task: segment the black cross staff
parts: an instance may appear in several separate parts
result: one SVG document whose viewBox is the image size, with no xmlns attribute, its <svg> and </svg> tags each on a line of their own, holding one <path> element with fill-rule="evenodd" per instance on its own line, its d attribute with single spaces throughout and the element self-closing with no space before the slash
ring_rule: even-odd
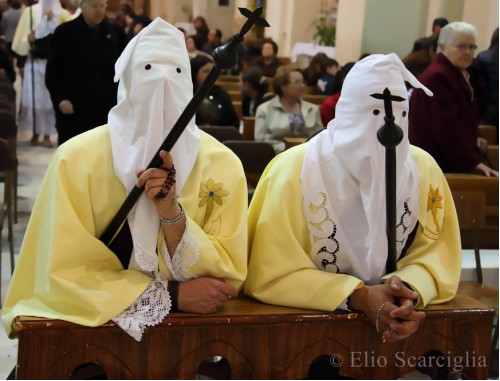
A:
<svg viewBox="0 0 500 381">
<path fill-rule="evenodd" d="M 392 110 L 392 101 L 399 102 L 406 100 L 399 96 L 392 96 L 388 88 L 385 88 L 382 94 L 371 94 L 371 97 L 383 100 L 385 112 L 384 121 L 384 125 L 377 130 L 377 140 L 386 148 L 385 163 L 386 202 L 386 229 L 388 245 L 388 255 L 386 263 L 386 273 L 390 273 L 396 270 L 396 146 L 403 140 L 403 131 L 398 125 L 394 123 L 394 118 Z"/>
<path fill-rule="evenodd" d="M 237 47 L 243 41 L 243 37 L 255 23 L 262 26 L 269 26 L 266 20 L 260 17 L 264 8 L 260 7 L 253 11 L 243 8 L 239 8 L 240 12 L 248 18 L 239 33 L 234 34 L 230 41 L 224 45 L 216 48 L 213 54 L 214 65 L 210 72 L 182 113 L 161 145 L 146 169 L 153 168 L 159 168 L 162 164 L 162 160 L 158 154 L 162 150 L 170 151 L 196 112 L 199 106 L 203 101 L 219 76 L 223 71 L 231 69 L 237 63 Z M 134 187 L 129 194 L 99 239 L 108 246 L 112 239 L 143 192 L 144 188 Z"/>
</svg>

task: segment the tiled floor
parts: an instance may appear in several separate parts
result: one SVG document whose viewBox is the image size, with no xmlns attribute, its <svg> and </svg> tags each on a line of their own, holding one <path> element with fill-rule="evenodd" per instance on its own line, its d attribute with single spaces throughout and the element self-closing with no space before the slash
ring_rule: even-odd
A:
<svg viewBox="0 0 500 381">
<path fill-rule="evenodd" d="M 34 147 L 29 144 L 31 133 L 20 133 L 18 139 L 19 178 L 18 183 L 18 223 L 14 225 L 14 249 L 17 257 L 24 233 L 34 202 L 36 195 L 49 161 L 55 149 L 49 149 L 38 146 Z M 0 379 L 5 379 L 16 364 L 17 345 L 17 340 L 10 340 L 7 338 L 4 330 L 0 328 Z M 7 227 L 5 223 L 2 234 L 1 273 L 1 301 L 3 303 L 10 280 L 10 265 L 8 244 L 7 237 Z M 3 182 L 1 186 L 0 194 L 3 200 Z M 51 141 L 56 141 L 54 136 Z"/>
</svg>

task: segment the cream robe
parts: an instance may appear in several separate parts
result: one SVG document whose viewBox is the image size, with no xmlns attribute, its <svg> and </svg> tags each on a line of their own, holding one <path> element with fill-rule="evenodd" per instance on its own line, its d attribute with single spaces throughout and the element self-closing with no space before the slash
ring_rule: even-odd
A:
<svg viewBox="0 0 500 381">
<path fill-rule="evenodd" d="M 29 7 L 24 8 L 16 28 L 15 34 L 13 38 L 12 46 L 12 50 L 18 54 L 24 56 L 28 56 L 30 47 L 27 37 L 31 30 L 31 24 L 36 25 L 36 16 L 39 11 L 40 4 L 35 4 L 30 12 Z M 71 14 L 65 9 L 60 9 L 60 12 L 56 15 L 58 23 L 60 24 L 70 20 Z M 30 21 L 30 15 L 32 16 Z"/>
<path fill-rule="evenodd" d="M 2 319 L 6 332 L 12 336 L 11 323 L 16 316 L 24 315 L 60 319 L 88 326 L 101 325 L 124 310 L 142 294 L 152 279 L 142 272 L 123 269 L 117 257 L 98 239 L 126 197 L 125 189 L 114 173 L 108 125 L 91 130 L 66 143 L 59 148 L 50 164 L 33 209 L 3 309 Z M 198 240 L 200 261 L 187 270 L 195 275 L 220 277 L 237 288 L 241 287 L 246 275 L 247 222 L 245 218 L 247 203 L 247 187 L 241 162 L 230 150 L 203 132 L 198 157 L 178 199 L 187 213 L 189 232 Z M 160 269 L 167 279 L 173 279 L 164 263 L 160 261 Z"/>
<path fill-rule="evenodd" d="M 303 211 L 300 178 L 307 143 L 287 150 L 272 161 L 264 173 L 253 196 L 249 211 L 249 265 L 245 293 L 265 303 L 294 307 L 333 311 L 357 288 L 362 287 L 364 281 L 350 275 L 333 273 L 319 270 L 311 259 L 311 246 L 306 218 Z M 397 271 L 381 278 L 397 275 L 419 293 L 418 309 L 430 303 L 440 303 L 450 299 L 456 294 L 461 270 L 461 249 L 458 222 L 451 193 L 442 172 L 430 155 L 415 147 L 410 147 L 410 154 L 419 168 L 420 176 L 419 226 L 414 240 L 403 258 L 397 262 Z M 440 198 L 434 196 L 442 196 L 442 209 L 438 208 L 435 220 L 431 209 L 427 210 L 429 197 Z M 432 195 L 430 187 L 434 190 Z"/>
</svg>

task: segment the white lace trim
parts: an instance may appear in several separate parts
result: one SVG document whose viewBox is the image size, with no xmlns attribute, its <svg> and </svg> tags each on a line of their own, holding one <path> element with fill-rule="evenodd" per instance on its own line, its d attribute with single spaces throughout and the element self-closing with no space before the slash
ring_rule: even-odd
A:
<svg viewBox="0 0 500 381">
<path fill-rule="evenodd" d="M 137 248 L 134 248 L 134 255 L 132 255 L 129 267 L 129 269 L 135 269 L 139 271 L 143 272 L 153 277 L 155 276 L 158 265 L 157 257 L 152 257 L 145 252 Z"/>
<path fill-rule="evenodd" d="M 167 287 L 168 281 L 157 271 L 146 272 L 155 277 L 144 292 L 136 301 L 120 314 L 111 319 L 126 332 L 136 340 L 140 341 L 146 327 L 158 325 L 170 312 L 172 304 L 170 296 Z M 194 274 L 190 273 L 187 269 L 196 264 L 199 260 L 199 247 L 195 238 L 188 230 L 186 220 L 186 228 L 173 256 L 172 261 L 165 243 L 161 246 L 161 253 L 173 277 L 177 281 L 181 282 L 198 277 Z"/>
<path fill-rule="evenodd" d="M 118 325 L 128 334 L 133 337 L 136 341 L 140 341 L 146 327 L 158 325 L 170 312 L 172 304 L 170 296 L 167 287 L 168 282 L 160 274 L 150 283 L 144 293 L 137 298 L 136 301 L 120 314 L 111 319 Z"/>
<path fill-rule="evenodd" d="M 196 238 L 188 231 L 187 220 L 186 222 L 186 229 L 177 247 L 172 259 L 165 244 L 162 246 L 161 250 L 163 258 L 174 279 L 181 282 L 191 279 L 198 277 L 187 270 L 187 269 L 198 263 L 200 257 L 199 252 L 199 248 Z"/>
</svg>

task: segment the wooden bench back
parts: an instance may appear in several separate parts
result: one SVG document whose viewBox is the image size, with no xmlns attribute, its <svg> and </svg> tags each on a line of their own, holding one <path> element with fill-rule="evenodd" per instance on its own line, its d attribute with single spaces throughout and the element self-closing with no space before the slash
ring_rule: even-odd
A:
<svg viewBox="0 0 500 381">
<path fill-rule="evenodd" d="M 479 125 L 479 133 L 481 137 L 485 138 L 488 142 L 490 144 L 494 145 L 498 145 L 498 138 L 497 127 L 492 125 Z"/>
<path fill-rule="evenodd" d="M 447 174 L 445 176 L 452 192 L 454 195 L 462 193 L 466 195 L 465 202 L 473 203 L 477 203 L 477 208 L 483 208 L 482 203 L 484 198 L 484 206 L 485 224 L 489 227 L 488 231 L 483 231 L 479 232 L 479 238 L 480 248 L 498 249 L 498 238 L 499 196 L 499 179 L 495 177 L 489 177 L 471 174 Z M 469 248 L 474 245 L 472 235 L 466 232 L 462 236 L 462 247 Z M 472 192 L 480 193 L 482 196 L 471 196 Z M 464 208 L 458 204 L 457 208 L 462 208 L 462 212 Z M 472 207 L 469 204 L 468 208 Z"/>
<path fill-rule="evenodd" d="M 140 342 L 135 341 L 111 321 L 99 327 L 87 327 L 63 321 L 24 317 L 16 318 L 14 328 L 19 336 L 19 350 L 17 358 L 17 379 L 70 379 L 75 369 L 84 364 L 100 364 L 109 379 L 195 379 L 199 366 L 209 356 L 222 356 L 230 365 L 230 379 L 303 379 L 307 377 L 310 364 L 323 355 L 335 356 L 341 374 L 357 379 L 395 379 L 414 370 L 419 357 L 431 350 L 438 350 L 453 360 L 457 356 L 473 356 L 477 366 L 463 366 L 463 375 L 468 379 L 486 379 L 490 357 L 490 344 L 494 310 L 466 296 L 459 295 L 447 303 L 425 307 L 426 318 L 421 321 L 418 332 L 407 339 L 394 343 L 383 343 L 369 320 L 362 313 L 341 311 L 326 312 L 267 305 L 246 297 L 231 299 L 218 313 L 207 315 L 171 313 L 157 326 L 147 327 Z M 371 365 L 363 360 L 365 355 L 385 362 Z M 464 334 L 464 327 L 468 327 L 469 334 Z M 358 352 L 362 357 L 351 357 Z M 483 362 L 478 366 L 479 358 Z"/>
<path fill-rule="evenodd" d="M 255 117 L 251 116 L 243 116 L 242 118 L 243 122 L 243 126 L 242 139 L 245 140 L 251 140 L 251 141 L 255 140 L 254 129 L 255 131 Z"/>
<path fill-rule="evenodd" d="M 303 100 L 319 105 L 327 98 L 329 97 L 328 95 L 324 95 L 308 94 L 304 94 L 303 96 Z"/>
</svg>

